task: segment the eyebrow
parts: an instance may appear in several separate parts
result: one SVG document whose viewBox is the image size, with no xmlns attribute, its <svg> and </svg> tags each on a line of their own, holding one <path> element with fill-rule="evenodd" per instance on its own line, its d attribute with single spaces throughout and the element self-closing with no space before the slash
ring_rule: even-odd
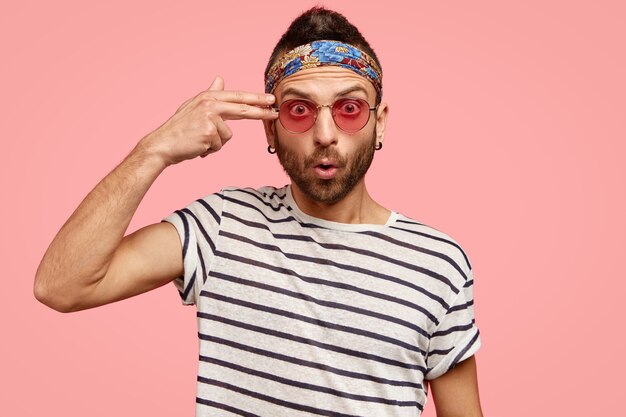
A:
<svg viewBox="0 0 626 417">
<path fill-rule="evenodd" d="M 367 98 L 367 91 L 364 87 L 359 84 L 355 84 L 340 91 L 334 95 L 334 98 L 344 96 L 348 94 L 356 91 L 360 91 L 364 93 Z M 301 90 L 294 87 L 286 87 L 282 94 L 283 97 L 291 94 L 302 97 L 311 99 L 310 94 L 309 94 Z"/>
</svg>

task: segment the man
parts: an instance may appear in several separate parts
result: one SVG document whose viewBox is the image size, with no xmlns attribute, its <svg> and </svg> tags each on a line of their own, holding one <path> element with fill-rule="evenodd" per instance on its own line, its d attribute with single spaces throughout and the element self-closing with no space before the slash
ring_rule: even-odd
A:
<svg viewBox="0 0 626 417">
<path fill-rule="evenodd" d="M 93 189 L 54 238 L 38 269 L 35 288 L 36 298 L 55 309 L 66 312 L 90 308 L 137 295 L 174 281 L 185 304 L 197 304 L 200 345 L 197 398 L 197 416 L 412 416 L 422 414 L 429 380 L 439 416 L 481 416 L 473 355 L 481 343 L 473 320 L 472 269 L 462 249 L 448 236 L 383 207 L 369 196 L 363 179 L 377 150 L 381 150 L 389 108 L 382 100 L 382 75 L 377 57 L 362 35 L 341 15 L 320 7 L 311 9 L 295 20 L 276 46 L 266 70 L 266 94 L 225 91 L 222 78 L 215 78 L 209 89 L 186 101 L 165 124 L 141 140 L 127 158 Z M 253 119 L 263 120 L 270 154 L 275 153 L 291 179 L 290 187 L 247 189 L 227 188 L 197 201 L 164 219 L 124 237 L 128 224 L 148 188 L 167 166 L 216 152 L 233 136 L 226 120 Z"/>
</svg>

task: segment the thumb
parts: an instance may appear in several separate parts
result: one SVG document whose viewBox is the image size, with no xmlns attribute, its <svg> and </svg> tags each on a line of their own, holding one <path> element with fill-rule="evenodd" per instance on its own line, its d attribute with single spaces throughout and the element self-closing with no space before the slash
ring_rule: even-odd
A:
<svg viewBox="0 0 626 417">
<path fill-rule="evenodd" d="M 222 91 L 224 88 L 224 81 L 220 76 L 216 76 L 212 83 L 208 89 L 208 91 Z"/>
</svg>

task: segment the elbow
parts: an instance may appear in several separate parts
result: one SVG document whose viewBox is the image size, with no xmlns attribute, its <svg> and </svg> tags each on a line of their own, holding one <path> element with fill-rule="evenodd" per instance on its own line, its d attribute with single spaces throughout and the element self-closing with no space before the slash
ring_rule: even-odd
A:
<svg viewBox="0 0 626 417">
<path fill-rule="evenodd" d="M 36 276 L 33 292 L 36 299 L 43 304 L 50 308 L 62 313 L 68 313 L 78 310 L 68 298 L 51 290 L 49 287 L 40 276 Z"/>
</svg>

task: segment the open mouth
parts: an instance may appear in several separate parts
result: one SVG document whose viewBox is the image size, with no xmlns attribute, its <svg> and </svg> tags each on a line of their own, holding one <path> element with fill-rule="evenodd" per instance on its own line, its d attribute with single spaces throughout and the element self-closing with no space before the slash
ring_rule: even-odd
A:
<svg viewBox="0 0 626 417">
<path fill-rule="evenodd" d="M 321 163 L 314 166 L 314 170 L 317 176 L 321 179 L 325 179 L 325 180 L 333 178 L 337 174 L 338 168 L 336 165 L 327 163 Z"/>
</svg>

